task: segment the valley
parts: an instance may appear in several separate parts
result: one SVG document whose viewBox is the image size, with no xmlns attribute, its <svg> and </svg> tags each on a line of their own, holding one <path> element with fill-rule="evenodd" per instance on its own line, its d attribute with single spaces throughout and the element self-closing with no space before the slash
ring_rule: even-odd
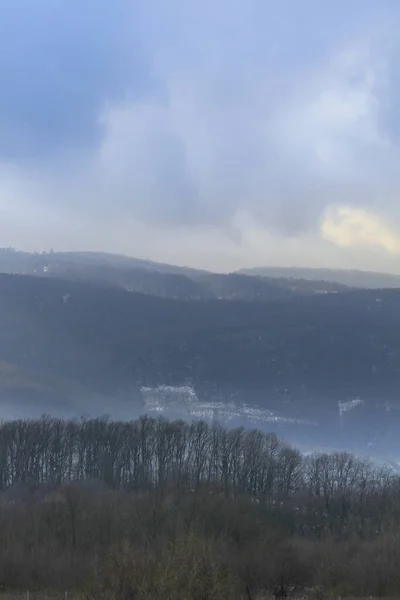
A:
<svg viewBox="0 0 400 600">
<path fill-rule="evenodd" d="M 268 284 L 275 292 L 266 300 L 164 297 L 157 293 L 130 291 L 115 281 L 83 280 L 72 272 L 68 277 L 49 275 L 49 270 L 36 274 L 0 274 L 0 394 L 5 417 L 22 410 L 36 416 L 42 412 L 62 414 L 108 414 L 120 418 L 134 418 L 145 412 L 178 418 L 217 420 L 228 426 L 260 427 L 266 431 L 274 431 L 292 443 L 312 449 L 329 446 L 392 459 L 398 448 L 400 365 L 400 289 L 331 289 L 319 294 L 303 285 L 302 292 L 284 289 L 280 280 Z M 114 263 L 123 264 L 122 258 L 90 256 L 84 269 L 90 270 L 91 261 L 107 267 L 113 274 Z M 150 263 L 146 272 L 149 280 L 158 281 L 157 263 Z M 139 261 L 138 279 L 142 277 L 143 263 Z M 173 272 L 175 268 L 163 266 L 164 274 Z M 206 275 L 195 272 L 193 282 Z M 251 284 L 256 277 L 242 276 Z"/>
</svg>

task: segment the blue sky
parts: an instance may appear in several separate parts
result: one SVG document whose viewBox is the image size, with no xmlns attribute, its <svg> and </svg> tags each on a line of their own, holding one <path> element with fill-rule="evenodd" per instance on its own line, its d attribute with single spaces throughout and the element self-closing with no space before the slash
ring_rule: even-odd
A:
<svg viewBox="0 0 400 600">
<path fill-rule="evenodd" d="M 184 0 L 113 1 L 91 0 L 1 0 L 0 11 L 0 244 L 30 249 L 99 249 L 223 270 L 255 264 L 308 264 L 318 266 L 349 266 L 400 271 L 400 177 L 399 173 L 400 5 L 394 0 L 351 0 L 326 3 L 315 0 L 189 2 Z"/>
</svg>

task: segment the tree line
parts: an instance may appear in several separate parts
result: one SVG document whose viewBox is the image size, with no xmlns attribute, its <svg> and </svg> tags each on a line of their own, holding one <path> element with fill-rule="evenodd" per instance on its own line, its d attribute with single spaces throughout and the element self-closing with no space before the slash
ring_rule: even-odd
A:
<svg viewBox="0 0 400 600">
<path fill-rule="evenodd" d="M 87 598 L 159 600 L 218 600 L 244 598 L 253 600 L 264 595 L 287 596 L 300 593 L 316 597 L 327 595 L 399 595 L 400 585 L 397 566 L 400 555 L 400 477 L 387 467 L 379 467 L 346 453 L 303 455 L 275 436 L 257 430 L 227 429 L 202 422 L 189 423 L 144 417 L 131 422 L 115 422 L 107 419 L 67 420 L 44 417 L 38 420 L 16 420 L 0 424 L 0 586 L 16 589 L 67 589 L 85 594 Z"/>
<path fill-rule="evenodd" d="M 113 421 L 105 417 L 96 419 L 66 420 L 44 416 L 37 420 L 14 420 L 0 424 L 0 491 L 23 484 L 50 487 L 67 483 L 95 481 L 103 483 L 111 489 L 122 489 L 128 491 L 164 490 L 177 489 L 188 494 L 205 487 L 233 498 L 246 494 L 255 501 L 271 506 L 291 507 L 305 517 L 317 517 L 319 527 L 323 522 L 341 531 L 357 527 L 364 531 L 370 521 L 376 527 L 374 507 L 379 503 L 379 520 L 391 514 L 400 498 L 400 478 L 393 470 L 385 466 L 374 466 L 369 460 L 357 458 L 346 452 L 320 453 L 304 456 L 272 433 L 242 428 L 227 429 L 217 424 L 211 425 L 203 421 L 185 422 L 144 416 L 132 421 Z M 309 501 L 313 507 L 307 509 Z"/>
</svg>

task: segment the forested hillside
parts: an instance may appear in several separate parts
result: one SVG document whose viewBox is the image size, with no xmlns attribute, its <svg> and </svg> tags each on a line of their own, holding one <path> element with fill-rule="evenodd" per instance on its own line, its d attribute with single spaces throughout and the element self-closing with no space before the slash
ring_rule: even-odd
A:
<svg viewBox="0 0 400 600">
<path fill-rule="evenodd" d="M 313 432 L 314 440 L 325 438 L 327 443 L 345 438 L 366 448 L 370 444 L 396 448 L 399 418 L 398 391 L 400 383 L 400 292 L 393 290 L 350 292 L 259 303 L 222 301 L 188 301 L 164 299 L 95 284 L 13 275 L 0 275 L 0 392 L 5 416 L 14 414 L 12 407 L 46 406 L 46 410 L 63 410 L 63 414 L 85 412 L 96 414 L 119 410 L 129 416 L 141 414 L 144 408 L 141 392 L 143 386 L 153 388 L 161 385 L 192 386 L 201 402 L 235 402 L 277 411 L 282 418 L 306 420 L 322 427 Z"/>
<path fill-rule="evenodd" d="M 177 384 L 189 379 L 194 384 L 267 392 L 283 387 L 293 391 L 302 388 L 314 392 L 337 393 L 348 390 L 395 391 L 400 381 L 400 292 L 394 290 L 357 292 L 266 303 L 211 301 L 192 302 L 162 299 L 106 287 L 52 279 L 0 275 L 0 357 L 3 361 L 50 374 L 94 383 L 110 377 L 114 382 L 137 381 L 143 384 Z"/>
</svg>

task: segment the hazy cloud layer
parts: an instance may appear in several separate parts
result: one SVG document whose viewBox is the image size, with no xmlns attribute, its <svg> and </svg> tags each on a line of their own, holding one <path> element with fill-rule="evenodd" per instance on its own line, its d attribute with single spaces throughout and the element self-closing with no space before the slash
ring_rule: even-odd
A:
<svg viewBox="0 0 400 600">
<path fill-rule="evenodd" d="M 183 0 L 137 2 L 120 0 L 111 3 L 71 0 L 4 0 L 0 7 L 0 243 L 29 248 L 43 247 L 104 249 L 224 270 L 251 264 L 306 264 L 396 269 L 400 245 L 399 105 L 400 75 L 400 7 L 395 0 L 359 0 L 324 3 L 313 0 L 203 2 L 197 5 Z"/>
</svg>

